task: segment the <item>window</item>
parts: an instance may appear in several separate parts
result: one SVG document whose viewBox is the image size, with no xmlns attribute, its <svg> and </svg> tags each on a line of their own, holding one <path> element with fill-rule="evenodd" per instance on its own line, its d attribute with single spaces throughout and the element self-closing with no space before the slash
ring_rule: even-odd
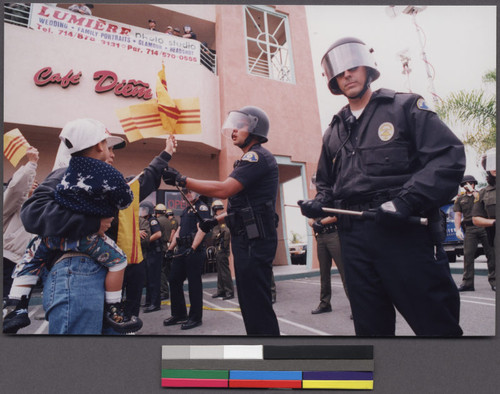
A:
<svg viewBox="0 0 500 394">
<path fill-rule="evenodd" d="M 271 11 L 266 10 L 262 7 L 245 6 L 246 33 L 247 39 L 247 64 L 249 73 L 251 74 L 285 82 L 294 83 L 294 76 L 289 36 L 288 21 L 287 16 Z"/>
</svg>

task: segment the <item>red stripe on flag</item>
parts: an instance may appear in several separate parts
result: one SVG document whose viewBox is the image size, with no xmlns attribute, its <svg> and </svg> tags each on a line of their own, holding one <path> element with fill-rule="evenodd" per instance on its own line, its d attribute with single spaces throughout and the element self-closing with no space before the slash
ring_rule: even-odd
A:
<svg viewBox="0 0 500 394">
<path fill-rule="evenodd" d="M 18 136 L 16 137 L 10 141 L 6 148 L 4 152 L 6 154 L 4 155 L 9 155 L 11 150 L 13 150 L 21 141 L 21 143 L 26 142 L 26 141 L 23 136 Z"/>
<path fill-rule="evenodd" d="M 27 141 L 23 138 L 22 140 L 17 141 L 17 142 L 14 147 L 13 144 L 9 144 L 9 150 L 11 150 L 11 152 L 6 155 L 7 159 L 10 160 L 16 154 L 19 149 L 23 147 L 26 142 Z"/>
</svg>

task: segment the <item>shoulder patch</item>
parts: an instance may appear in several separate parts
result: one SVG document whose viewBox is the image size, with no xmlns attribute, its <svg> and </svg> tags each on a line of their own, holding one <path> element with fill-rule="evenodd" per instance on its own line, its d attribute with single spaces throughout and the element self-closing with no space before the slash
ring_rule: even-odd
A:
<svg viewBox="0 0 500 394">
<path fill-rule="evenodd" d="M 158 220 L 154 219 L 152 219 L 150 223 L 151 225 L 155 225 L 159 224 Z"/>
<path fill-rule="evenodd" d="M 423 98 L 419 98 L 416 104 L 418 109 L 419 108 L 421 110 L 425 110 L 427 111 L 434 112 L 427 104 Z"/>
<path fill-rule="evenodd" d="M 253 151 L 249 151 L 240 159 L 243 161 L 254 162 L 258 162 L 259 158 L 258 154 L 257 153 Z"/>
<path fill-rule="evenodd" d="M 202 204 L 201 206 L 200 204 L 199 210 L 202 211 L 208 211 L 208 207 L 206 205 Z"/>
</svg>

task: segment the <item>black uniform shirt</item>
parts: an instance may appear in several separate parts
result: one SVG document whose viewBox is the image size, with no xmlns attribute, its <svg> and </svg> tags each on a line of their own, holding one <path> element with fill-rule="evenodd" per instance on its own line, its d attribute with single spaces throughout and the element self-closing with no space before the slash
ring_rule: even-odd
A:
<svg viewBox="0 0 500 394">
<path fill-rule="evenodd" d="M 155 234 L 157 232 L 162 230 L 161 226 L 156 217 L 152 216 L 148 218 L 151 230 L 151 234 Z M 161 236 L 160 238 L 156 240 L 151 242 L 150 245 L 152 247 L 161 246 Z"/>
<path fill-rule="evenodd" d="M 197 226 L 198 220 L 197 216 L 189 206 L 182 212 L 180 219 L 180 226 L 179 237 L 185 237 L 189 235 L 193 236 L 198 230 Z M 210 219 L 210 214 L 208 206 L 202 201 L 199 198 L 193 205 L 203 219 Z"/>
<path fill-rule="evenodd" d="M 343 200 L 349 202 L 371 201 L 372 197 L 378 193 L 390 193 L 403 199 L 417 211 L 438 207 L 446 203 L 455 195 L 465 169 L 465 155 L 463 145 L 448 127 L 427 107 L 423 98 L 415 94 L 399 93 L 385 89 L 380 89 L 374 93 L 359 119 L 352 124 L 353 132 L 359 138 L 350 140 L 341 148 L 348 135 L 347 119 L 348 107 L 344 107 L 333 119 L 323 138 L 323 144 L 317 172 L 316 185 L 318 192 L 316 198 L 326 205 L 333 205 L 335 200 Z M 338 151 L 337 160 L 333 161 Z"/>
<path fill-rule="evenodd" d="M 244 154 L 240 160 L 236 162 L 235 168 L 229 176 L 239 181 L 245 187 L 242 191 L 233 196 L 228 199 L 228 212 L 247 207 L 249 203 L 254 208 L 271 201 L 273 208 L 275 205 L 277 196 L 279 180 L 278 167 L 276 160 L 270 152 L 259 144 L 252 146 L 248 152 Z"/>
</svg>

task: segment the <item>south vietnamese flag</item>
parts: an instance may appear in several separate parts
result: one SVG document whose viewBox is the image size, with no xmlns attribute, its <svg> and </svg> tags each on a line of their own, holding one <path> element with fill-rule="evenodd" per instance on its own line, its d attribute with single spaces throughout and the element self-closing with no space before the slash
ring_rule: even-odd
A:
<svg viewBox="0 0 500 394">
<path fill-rule="evenodd" d="M 19 129 L 16 128 L 4 134 L 4 154 L 15 168 L 19 162 L 26 154 L 27 150 L 30 145 L 21 133 Z"/>
<path fill-rule="evenodd" d="M 129 184 L 134 196 L 133 201 L 128 208 L 119 211 L 118 218 L 118 229 L 117 244 L 127 256 L 128 264 L 137 264 L 143 261 L 139 224 L 139 190 L 140 192 L 139 175 L 129 183 Z"/>
</svg>

